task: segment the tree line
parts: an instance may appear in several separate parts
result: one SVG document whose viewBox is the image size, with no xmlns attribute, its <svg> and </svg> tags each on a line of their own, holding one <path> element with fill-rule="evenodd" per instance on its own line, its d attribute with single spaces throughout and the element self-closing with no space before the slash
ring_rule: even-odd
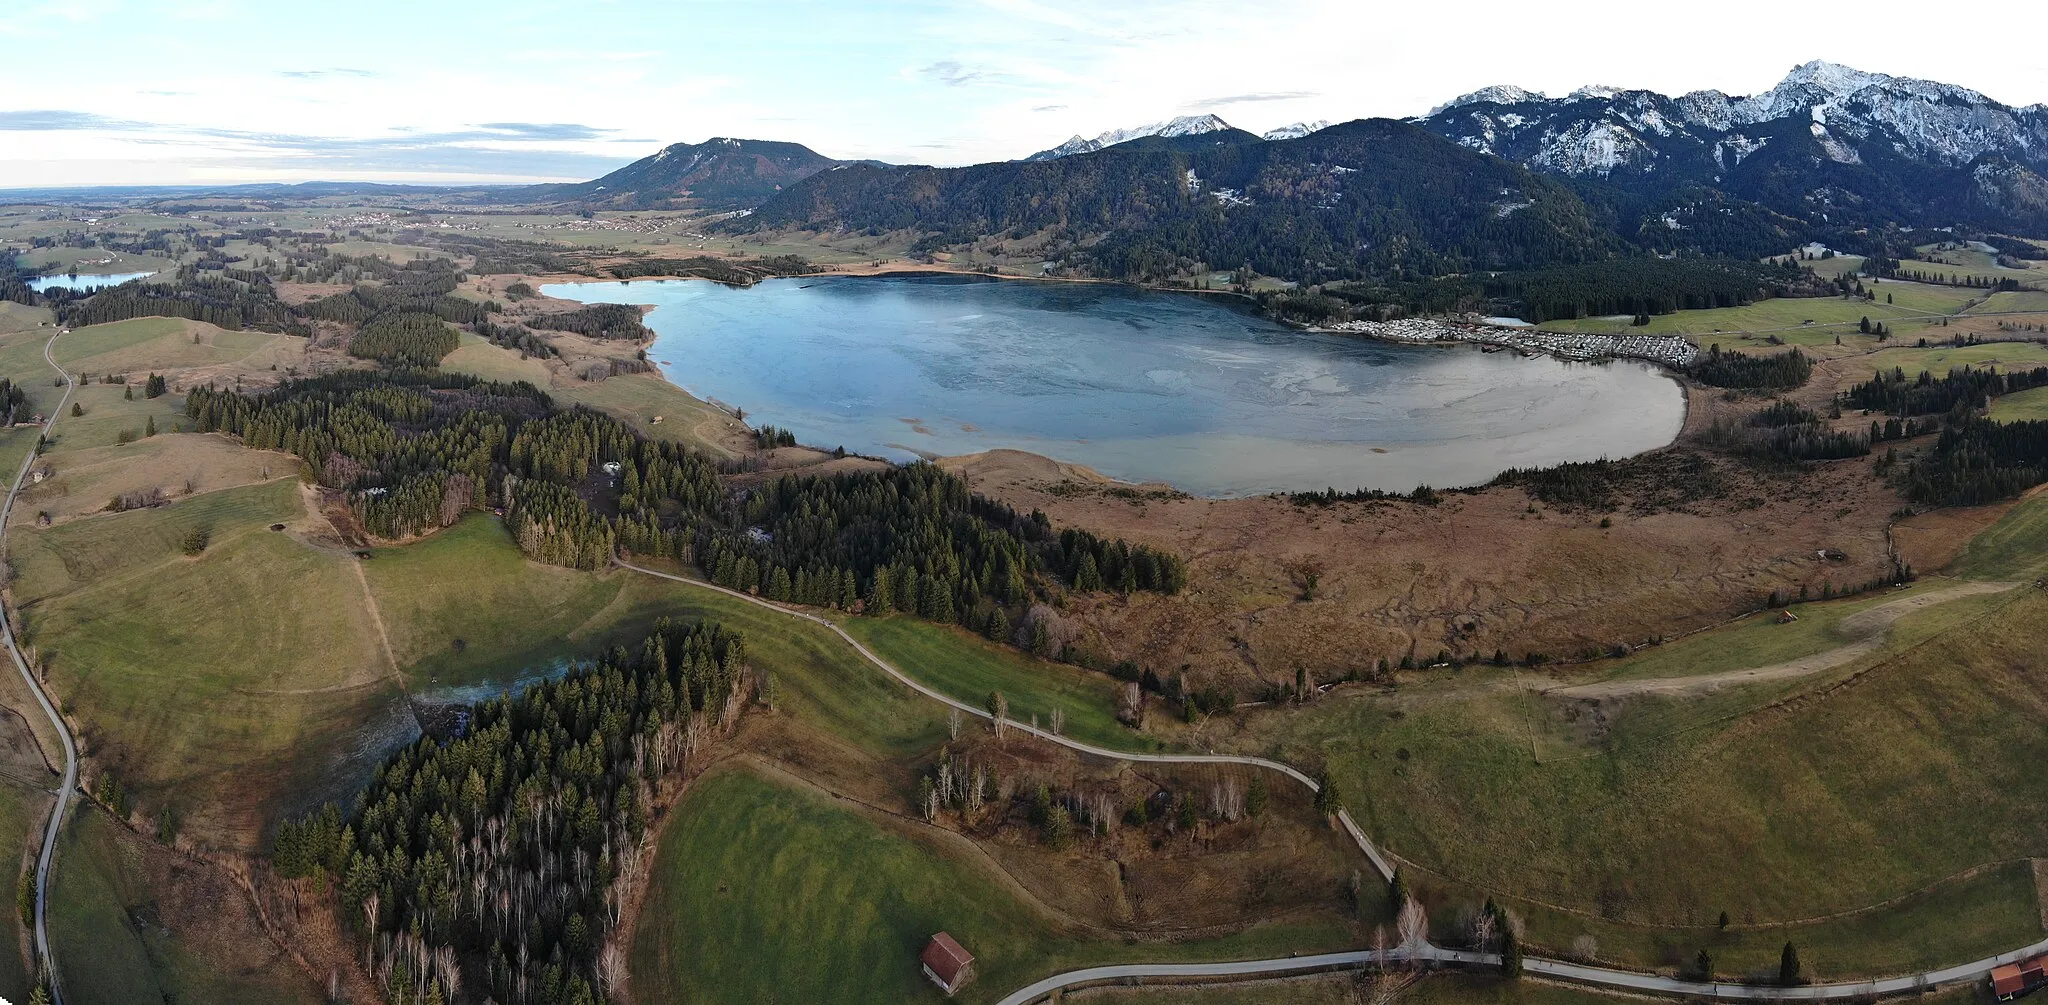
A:
<svg viewBox="0 0 2048 1005">
<path fill-rule="evenodd" d="M 1743 306 L 1757 300 L 1806 292 L 1819 284 L 1809 272 L 1788 260 L 1769 264 L 1725 258 L 1629 258 L 1498 275 L 1484 284 L 1488 296 L 1512 298 L 1522 302 L 1521 318 L 1534 322 L 1612 315 L 1660 315 L 1682 310 Z"/>
<path fill-rule="evenodd" d="M 500 506 L 522 552 L 539 561 L 579 568 L 603 567 L 617 550 L 693 564 L 718 584 L 781 601 L 907 613 L 988 633 L 991 624 L 1020 624 L 1026 607 L 1058 590 L 1174 593 L 1186 587 L 1187 570 L 1179 556 L 1072 528 L 1056 532 L 1042 512 L 1026 514 L 972 492 L 964 480 L 927 463 L 831 475 L 789 475 L 736 491 L 724 484 L 721 463 L 679 444 L 647 439 L 613 416 L 582 407 L 560 410 L 537 388 L 436 371 L 343 372 L 291 381 L 255 397 L 209 386 L 190 390 L 186 408 L 199 432 L 230 432 L 252 447 L 285 450 L 306 459 L 320 483 L 344 491 L 367 529 L 381 538 L 404 538 L 451 524 L 471 509 Z"/>
<path fill-rule="evenodd" d="M 1774 355 L 1755 355 L 1722 351 L 1716 342 L 1687 369 L 1688 376 L 1704 384 L 1735 389 L 1791 390 L 1802 386 L 1812 373 L 1812 361 L 1796 348 Z"/>
<path fill-rule="evenodd" d="M 534 328 L 572 332 L 592 339 L 642 341 L 650 339 L 655 334 L 641 323 L 642 314 L 637 306 L 621 304 L 593 304 L 569 311 L 535 314 L 524 318 L 525 323 Z"/>
<path fill-rule="evenodd" d="M 1946 425 L 1931 448 L 1924 451 L 1898 472 L 1899 483 L 1910 499 L 1930 505 L 1980 505 L 2013 496 L 2048 479 L 2048 421 L 1995 422 L 1979 417 L 1967 417 Z"/>
<path fill-rule="evenodd" d="M 749 286 L 768 278 L 816 274 L 820 269 L 799 255 L 779 255 L 739 261 L 707 256 L 696 256 L 684 259 L 645 257 L 607 267 L 606 271 L 620 280 L 652 276 L 696 277 L 731 286 Z"/>
<path fill-rule="evenodd" d="M 170 282 L 140 280 L 94 291 L 48 290 L 42 298 L 55 309 L 61 324 L 77 327 L 152 316 L 188 318 L 229 330 L 257 329 L 305 335 L 304 325 L 276 296 L 266 276 L 260 282 L 244 282 L 189 267 L 180 268 Z"/>
<path fill-rule="evenodd" d="M 365 946 L 372 975 L 392 1001 L 410 1005 L 486 997 L 518 1005 L 596 1005 L 615 989 L 624 967 L 601 953 L 622 919 L 624 886 L 643 877 L 650 860 L 648 833 L 661 783 L 736 722 L 754 688 L 743 636 L 715 624 L 682 624 L 663 619 L 634 651 L 619 647 L 565 677 L 470 707 L 462 733 L 444 744 L 427 737 L 388 758 L 346 814 L 335 804 L 279 827 L 272 859 L 280 876 L 334 883 L 344 922 Z"/>
<path fill-rule="evenodd" d="M 1952 368 L 1945 377 L 1936 378 L 1926 370 L 1909 379 L 1901 366 L 1889 371 L 1877 371 L 1871 380 L 1853 386 L 1840 397 L 1844 405 L 1902 417 L 1949 413 L 1958 409 L 1973 410 L 1987 407 L 1991 398 L 2048 384 L 2048 366 L 2000 373 L 1994 368 L 1974 369 L 1967 367 Z"/>
</svg>

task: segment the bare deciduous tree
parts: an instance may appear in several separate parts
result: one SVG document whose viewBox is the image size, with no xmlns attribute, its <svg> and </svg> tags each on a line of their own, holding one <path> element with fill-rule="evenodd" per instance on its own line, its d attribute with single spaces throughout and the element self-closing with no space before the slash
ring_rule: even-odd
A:
<svg viewBox="0 0 2048 1005">
<path fill-rule="evenodd" d="M 1428 930 L 1428 920 L 1425 910 L 1419 902 L 1410 896 L 1403 904 L 1397 917 L 1397 929 L 1401 948 L 1412 953 L 1418 952 L 1427 946 Z"/>
<path fill-rule="evenodd" d="M 1492 913 L 1481 911 L 1470 922 L 1470 936 L 1473 948 L 1483 952 L 1490 949 L 1496 936 L 1495 920 Z"/>
<path fill-rule="evenodd" d="M 1389 949 L 1384 928 L 1375 928 L 1373 947 L 1376 966 L 1358 975 L 1348 995 L 1349 1005 L 1390 1005 L 1421 978 L 1421 971 L 1409 960 L 1408 965 L 1396 966 L 1388 959 Z"/>
<path fill-rule="evenodd" d="M 616 1000 L 621 997 L 627 976 L 627 968 L 625 954 L 614 941 L 604 947 L 600 954 L 598 962 L 598 976 L 601 987 L 607 994 Z"/>
</svg>

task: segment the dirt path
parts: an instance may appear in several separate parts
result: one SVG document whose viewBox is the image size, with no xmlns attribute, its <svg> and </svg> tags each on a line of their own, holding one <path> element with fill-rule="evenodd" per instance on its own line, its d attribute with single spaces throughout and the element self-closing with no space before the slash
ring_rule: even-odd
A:
<svg viewBox="0 0 2048 1005">
<path fill-rule="evenodd" d="M 1570 698 L 1602 699 L 1645 694 L 1680 696 L 1708 693 L 1730 686 L 1796 678 L 1834 669 L 1876 652 L 1889 638 L 1891 626 L 1903 616 L 1963 597 L 2008 591 L 2022 584 L 2006 582 L 1968 582 L 1884 603 L 1844 618 L 1835 630 L 1852 641 L 1833 649 L 1768 666 L 1690 676 L 1602 681 L 1549 689 L 1542 693 Z"/>
<path fill-rule="evenodd" d="M 391 674 L 402 692 L 406 690 L 404 679 L 373 592 L 369 583 L 361 561 L 352 562 L 353 571 L 363 591 L 366 610 L 379 640 L 390 667 Z"/>
</svg>

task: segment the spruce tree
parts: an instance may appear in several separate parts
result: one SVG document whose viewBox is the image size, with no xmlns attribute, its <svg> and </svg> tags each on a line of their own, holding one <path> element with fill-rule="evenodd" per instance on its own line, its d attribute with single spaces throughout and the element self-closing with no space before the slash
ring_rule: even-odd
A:
<svg viewBox="0 0 2048 1005">
<path fill-rule="evenodd" d="M 1779 984 L 1790 986 L 1802 983 L 1802 966 L 1796 949 L 1792 942 L 1788 941 L 1783 945 L 1779 974 Z"/>
<path fill-rule="evenodd" d="M 1319 769 L 1315 778 L 1318 786 L 1314 802 L 1315 810 L 1324 815 L 1334 814 L 1343 808 L 1343 798 L 1336 782 L 1326 767 Z"/>
</svg>

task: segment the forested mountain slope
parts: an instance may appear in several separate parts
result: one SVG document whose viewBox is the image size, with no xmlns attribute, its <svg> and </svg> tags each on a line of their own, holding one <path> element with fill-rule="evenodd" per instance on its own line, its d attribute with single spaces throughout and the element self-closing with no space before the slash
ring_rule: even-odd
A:
<svg viewBox="0 0 2048 1005">
<path fill-rule="evenodd" d="M 571 185 L 553 185 L 501 190 L 500 201 L 585 201 L 625 208 L 678 208 L 734 209 L 754 206 L 810 175 L 841 163 L 797 143 L 716 137 L 699 144 L 678 143 L 592 181 Z"/>
<path fill-rule="evenodd" d="M 770 199 L 751 216 L 724 224 L 730 229 L 914 230 L 936 235 L 930 245 L 968 243 L 986 235 L 1052 233 L 1058 252 L 1055 269 L 1131 279 L 1170 275 L 1203 264 L 1216 269 L 1248 264 L 1261 273 L 1307 280 L 1379 274 L 1438 275 L 1475 269 L 1506 269 L 1603 257 L 1620 246 L 1564 184 L 1495 157 L 1458 146 L 1411 124 L 1382 119 L 1351 122 L 1296 139 L 1178 150 L 1140 143 L 1037 162 L 1002 162 L 959 168 L 847 166 L 818 174 Z"/>
</svg>

